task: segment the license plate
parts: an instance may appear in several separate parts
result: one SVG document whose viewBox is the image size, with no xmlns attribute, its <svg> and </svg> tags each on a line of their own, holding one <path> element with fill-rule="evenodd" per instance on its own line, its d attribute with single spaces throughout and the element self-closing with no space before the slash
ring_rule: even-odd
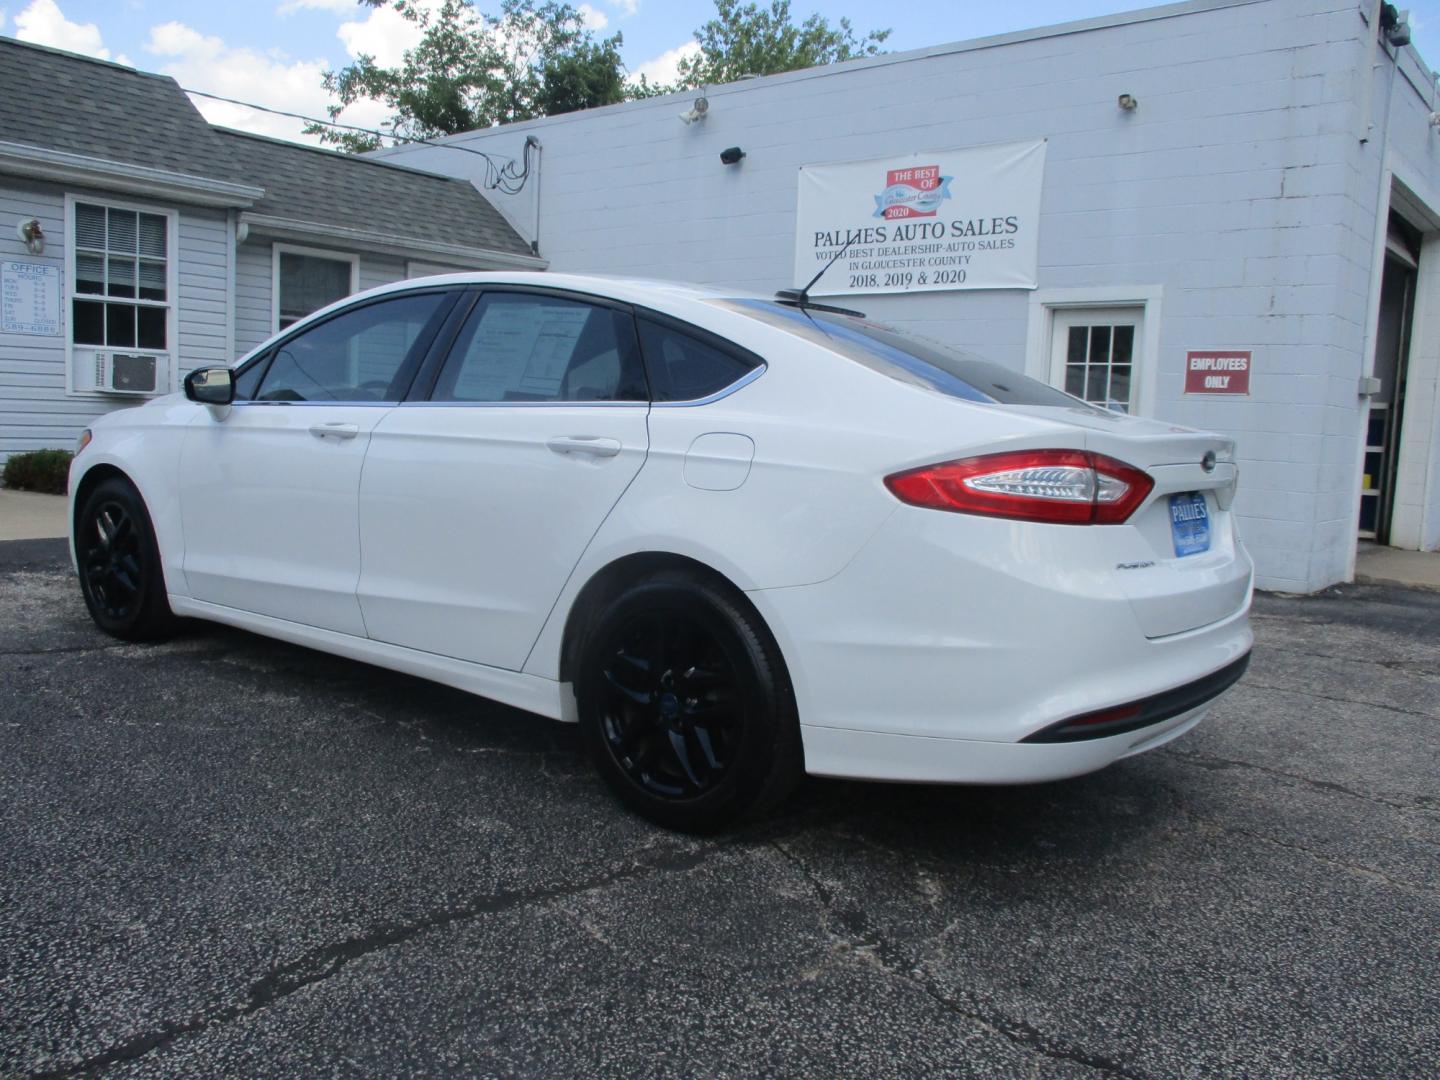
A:
<svg viewBox="0 0 1440 1080">
<path fill-rule="evenodd" d="M 1170 496 L 1169 502 L 1174 550 L 1177 557 L 1183 557 L 1208 551 L 1210 547 L 1210 529 L 1207 503 L 1202 493 L 1190 492 Z"/>
</svg>

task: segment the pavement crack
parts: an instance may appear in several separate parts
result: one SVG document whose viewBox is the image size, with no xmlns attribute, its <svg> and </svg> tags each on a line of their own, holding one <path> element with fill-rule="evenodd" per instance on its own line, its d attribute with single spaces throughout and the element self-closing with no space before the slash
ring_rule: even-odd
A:
<svg viewBox="0 0 1440 1080">
<path fill-rule="evenodd" d="M 431 932 L 488 916 L 586 894 L 658 873 L 688 871 L 702 864 L 714 853 L 744 838 L 689 850 L 664 849 L 579 883 L 529 890 L 500 890 L 459 907 L 444 909 L 408 922 L 378 926 L 360 935 L 313 949 L 293 960 L 271 969 L 248 986 L 244 1002 L 218 1006 L 178 1021 L 168 1021 L 77 1062 L 31 1073 L 32 1080 L 69 1077 L 133 1060 L 214 1025 L 227 1023 L 270 1007 L 302 989 L 333 977 L 350 963 Z"/>
<path fill-rule="evenodd" d="M 1433 722 L 1440 719 L 1436 715 L 1377 702 L 1325 694 L 1298 687 L 1284 687 L 1258 682 L 1248 677 L 1242 685 L 1247 688 L 1267 690 L 1284 694 L 1296 694 L 1316 699 L 1370 708 L 1418 718 Z"/>
<path fill-rule="evenodd" d="M 889 943 L 869 924 L 861 911 L 840 907 L 834 890 L 809 868 L 802 859 L 776 838 L 767 842 L 803 877 L 819 901 L 826 932 L 843 950 L 869 963 L 882 974 L 924 994 L 943 1009 L 977 1024 L 986 1031 L 999 1036 L 1018 1048 L 1050 1059 L 1080 1066 L 1129 1080 L 1148 1080 L 1148 1074 L 1133 1069 L 1111 1058 L 1059 1043 L 1032 1025 L 978 1004 L 968 1004 L 947 993 L 916 964 L 905 958 L 897 947 Z M 838 934 L 833 927 L 836 923 L 845 931 Z"/>
<path fill-rule="evenodd" d="M 1433 800 L 1421 795 L 1412 796 L 1417 801 L 1407 803 L 1359 791 L 1341 784 L 1330 781 L 1320 780 L 1253 762 L 1225 758 L 1167 747 L 1160 751 L 1167 756 L 1189 762 L 1199 767 L 1215 771 L 1234 769 L 1253 770 L 1270 776 L 1292 780 L 1321 791 L 1336 794 L 1406 812 L 1430 813 Z"/>
</svg>

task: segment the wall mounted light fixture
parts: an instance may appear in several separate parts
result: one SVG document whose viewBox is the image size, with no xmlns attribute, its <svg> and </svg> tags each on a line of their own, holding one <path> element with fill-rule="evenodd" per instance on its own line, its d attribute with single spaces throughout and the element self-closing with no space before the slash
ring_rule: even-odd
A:
<svg viewBox="0 0 1440 1080">
<path fill-rule="evenodd" d="M 1138 99 L 1129 93 L 1121 93 L 1117 99 L 1117 104 L 1120 109 L 1126 111 L 1134 111 L 1138 106 Z"/>
<path fill-rule="evenodd" d="M 17 225 L 16 230 L 17 237 L 21 240 L 29 254 L 37 256 L 43 253 L 45 248 L 45 238 L 41 224 L 38 219 L 33 218 L 21 220 Z"/>
<path fill-rule="evenodd" d="M 680 115 L 680 119 L 687 125 L 703 120 L 708 113 L 709 104 L 706 97 L 700 96 L 694 100 L 690 109 Z"/>
</svg>

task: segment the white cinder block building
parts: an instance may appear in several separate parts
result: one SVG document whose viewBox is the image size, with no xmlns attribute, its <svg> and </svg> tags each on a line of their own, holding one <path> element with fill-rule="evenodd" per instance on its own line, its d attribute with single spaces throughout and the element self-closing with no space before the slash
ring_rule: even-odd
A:
<svg viewBox="0 0 1440 1080">
<path fill-rule="evenodd" d="M 892 231 L 861 236 L 815 294 L 861 287 L 842 301 L 871 315 L 968 348 L 1121 409 L 1236 435 L 1241 458 L 1243 530 L 1265 587 L 1308 592 L 1351 577 L 1359 537 L 1409 548 L 1440 547 L 1440 156 L 1435 77 L 1374 0 L 1198 0 L 1160 8 L 707 88 L 705 118 L 682 123 L 699 93 L 660 98 L 461 135 L 452 142 L 519 160 L 526 139 L 540 141 L 539 171 L 518 195 L 490 197 L 555 270 L 671 277 L 770 293 L 796 280 L 859 221 Z M 976 257 L 1010 237 L 1034 243 L 1033 266 L 1017 262 L 1019 278 L 980 272 L 917 283 L 932 256 L 921 252 L 910 284 L 896 273 L 898 225 L 942 228 L 942 243 L 976 242 Z M 973 149 L 1044 141 L 1033 214 L 1004 170 Z M 445 147 L 412 146 L 384 152 L 390 161 L 478 180 L 483 159 Z M 876 177 L 855 218 L 825 202 L 824 185 L 856 175 Z M 796 228 L 803 222 L 835 210 L 838 230 Z M 734 146 L 745 156 L 725 165 L 720 152 Z"/>
</svg>

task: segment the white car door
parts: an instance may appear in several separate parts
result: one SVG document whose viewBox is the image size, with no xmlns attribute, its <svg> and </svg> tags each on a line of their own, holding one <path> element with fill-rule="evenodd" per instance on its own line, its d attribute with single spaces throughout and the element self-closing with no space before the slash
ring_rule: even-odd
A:
<svg viewBox="0 0 1440 1080">
<path fill-rule="evenodd" d="M 361 569 L 358 598 L 369 635 L 378 640 L 507 669 L 520 670 L 562 588 L 588 543 L 641 467 L 647 451 L 647 393 L 631 315 L 622 305 L 529 289 L 492 289 L 480 294 L 424 401 L 406 402 L 385 415 L 374 429 L 360 489 Z"/>
<path fill-rule="evenodd" d="M 363 637 L 365 630 L 355 593 L 360 567 L 357 500 L 363 462 L 373 429 L 407 389 L 457 294 L 433 289 L 365 301 L 298 330 L 239 372 L 237 402 L 226 411 L 205 408 L 188 429 L 181 453 L 180 496 L 184 543 L 184 573 L 191 595 L 198 600 Z"/>
</svg>

